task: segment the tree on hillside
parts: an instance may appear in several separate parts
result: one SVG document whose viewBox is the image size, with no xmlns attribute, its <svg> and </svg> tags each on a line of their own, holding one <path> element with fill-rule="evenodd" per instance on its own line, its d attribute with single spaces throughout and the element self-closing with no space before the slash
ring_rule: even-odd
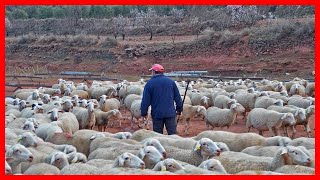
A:
<svg viewBox="0 0 320 180">
<path fill-rule="evenodd" d="M 189 23 L 191 27 L 191 29 L 194 35 L 195 33 L 198 41 L 198 37 L 202 30 L 203 30 L 204 26 L 204 24 L 200 21 L 198 17 L 193 17 L 189 19 Z"/>
<path fill-rule="evenodd" d="M 182 22 L 185 15 L 185 13 L 184 9 L 178 9 L 174 8 L 170 11 L 169 15 L 170 13 L 170 16 L 172 19 L 174 23 L 180 23 Z"/>
<path fill-rule="evenodd" d="M 142 11 L 138 12 L 136 15 L 137 24 L 138 24 L 144 27 L 145 30 L 149 33 L 150 33 L 150 39 L 151 41 L 154 34 L 155 33 L 157 28 L 160 24 L 160 17 L 153 8 L 149 7 L 148 8 L 146 12 Z"/>
<path fill-rule="evenodd" d="M 253 25 L 257 20 L 261 18 L 261 16 L 258 11 L 257 6 L 251 6 L 233 5 L 229 5 L 227 6 L 226 7 L 227 12 L 228 11 L 231 16 L 232 23 L 235 25 L 242 24 L 249 25 Z"/>
<path fill-rule="evenodd" d="M 112 19 L 113 32 L 114 34 L 115 40 L 119 34 L 121 35 L 123 40 L 125 39 L 126 31 L 126 26 L 129 26 L 130 22 L 130 20 L 126 17 L 122 17 L 124 16 L 120 15 L 117 17 Z"/>
<path fill-rule="evenodd" d="M 7 18 L 5 18 L 5 24 L 6 36 L 8 36 L 9 32 L 12 27 L 12 25 L 11 21 Z"/>
</svg>

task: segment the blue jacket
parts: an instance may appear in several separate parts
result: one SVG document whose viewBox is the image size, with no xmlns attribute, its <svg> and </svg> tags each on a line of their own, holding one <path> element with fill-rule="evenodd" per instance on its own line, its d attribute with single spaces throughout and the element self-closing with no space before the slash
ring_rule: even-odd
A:
<svg viewBox="0 0 320 180">
<path fill-rule="evenodd" d="M 182 100 L 178 89 L 174 81 L 167 77 L 162 74 L 157 74 L 150 79 L 145 86 L 144 89 L 141 105 L 141 116 L 146 116 L 147 114 L 148 108 L 151 104 L 151 112 L 152 118 L 171 118 L 176 116 L 176 111 L 182 112 Z M 176 109 L 174 106 L 174 100 L 176 104 Z"/>
</svg>

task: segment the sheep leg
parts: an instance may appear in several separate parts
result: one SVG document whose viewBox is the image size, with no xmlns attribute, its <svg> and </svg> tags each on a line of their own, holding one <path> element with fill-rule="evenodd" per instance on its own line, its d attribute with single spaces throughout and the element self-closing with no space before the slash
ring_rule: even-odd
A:
<svg viewBox="0 0 320 180">
<path fill-rule="evenodd" d="M 142 119 L 143 121 L 143 117 L 140 121 L 140 118 L 137 118 L 138 127 L 140 128 L 144 128 L 143 127 L 141 124 Z"/>
<path fill-rule="evenodd" d="M 304 126 L 307 131 L 309 139 L 311 136 L 311 129 L 308 123 L 307 123 L 305 124 L 304 125 Z"/>
<path fill-rule="evenodd" d="M 184 134 L 187 135 L 187 130 L 188 132 L 187 128 L 188 124 L 187 126 L 187 120 L 184 121 L 184 127 L 185 125 L 184 130 Z"/>
<path fill-rule="evenodd" d="M 209 131 L 210 129 L 210 127 L 208 122 L 206 120 L 206 126 Z"/>
<path fill-rule="evenodd" d="M 292 131 L 292 137 L 291 137 L 293 140 L 296 133 L 296 130 L 294 126 L 290 126 L 290 127 Z"/>
<path fill-rule="evenodd" d="M 289 127 L 285 126 L 283 127 L 284 135 L 288 137 L 289 137 L 288 130 L 287 128 Z"/>
</svg>

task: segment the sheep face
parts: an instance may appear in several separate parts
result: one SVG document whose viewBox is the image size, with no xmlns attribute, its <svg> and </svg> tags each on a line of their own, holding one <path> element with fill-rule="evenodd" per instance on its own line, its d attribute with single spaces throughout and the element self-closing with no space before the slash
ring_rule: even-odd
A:
<svg viewBox="0 0 320 180">
<path fill-rule="evenodd" d="M 292 113 L 288 113 L 284 114 L 281 118 L 283 121 L 284 122 L 285 122 L 290 125 L 295 125 L 296 123 L 295 119 Z"/>
<path fill-rule="evenodd" d="M 27 132 L 23 133 L 23 134 L 19 136 L 18 142 L 24 146 L 27 147 L 31 146 L 33 147 L 37 147 L 38 143 L 37 141 L 37 137 L 36 135 L 31 133 L 32 132 Z"/>
<path fill-rule="evenodd" d="M 202 116 L 203 120 L 206 116 L 206 108 L 203 106 L 198 106 L 196 112 L 198 113 L 196 114 Z"/>
<path fill-rule="evenodd" d="M 294 116 L 296 117 L 300 117 L 298 118 L 302 121 L 305 121 L 306 119 L 306 111 L 303 109 L 299 109 L 295 112 Z"/>
<path fill-rule="evenodd" d="M 233 109 L 237 112 L 245 112 L 245 109 L 242 105 L 238 103 L 235 103 L 231 105 L 230 108 L 231 109 Z"/>
<path fill-rule="evenodd" d="M 222 173 L 225 173 L 226 175 L 226 170 L 225 170 L 220 162 L 220 161 L 214 159 L 211 159 L 207 160 L 203 162 L 198 166 L 201 168 L 206 169 L 210 171 L 218 171 Z"/>
<path fill-rule="evenodd" d="M 221 152 L 220 148 L 217 145 L 217 144 L 210 139 L 206 138 L 200 138 L 202 139 L 198 140 L 194 146 L 193 151 L 200 152 L 202 153 L 200 153 L 204 159 L 211 156 L 219 156 Z"/>
<path fill-rule="evenodd" d="M 287 147 L 283 149 L 281 154 L 283 154 L 287 153 L 292 159 L 294 163 L 306 166 L 310 166 L 311 164 L 311 158 L 305 153 L 301 150 L 296 147 L 292 146 L 287 146 Z"/>
<path fill-rule="evenodd" d="M 61 169 L 66 166 L 69 165 L 68 158 L 66 154 L 62 152 L 54 152 L 52 155 L 51 159 L 50 164 L 55 166 L 59 168 L 60 169 Z"/>
<path fill-rule="evenodd" d="M 179 170 L 184 169 L 184 167 L 179 163 L 173 159 L 171 158 L 167 158 L 169 159 L 166 159 L 158 163 L 153 170 L 160 171 L 164 171 L 175 172 Z"/>
<path fill-rule="evenodd" d="M 149 139 L 144 143 L 144 147 L 147 146 L 154 146 L 161 154 L 162 152 L 163 157 L 166 158 L 166 152 L 164 148 L 159 141 L 160 140 L 155 139 L 151 138 L 153 139 Z"/>
<path fill-rule="evenodd" d="M 6 160 L 5 162 L 5 174 L 8 175 L 6 174 L 11 174 L 12 172 L 12 170 L 10 166 L 7 162 Z"/>
<path fill-rule="evenodd" d="M 35 126 L 33 122 L 27 121 L 22 125 L 22 129 L 25 130 L 29 130 L 35 132 Z"/>
<path fill-rule="evenodd" d="M 311 115 L 309 114 L 314 114 L 315 107 L 313 106 L 315 105 L 313 105 L 309 106 L 306 110 L 306 114 Z"/>
<path fill-rule="evenodd" d="M 24 146 L 20 144 L 16 144 L 14 145 L 9 149 L 11 150 L 7 152 L 8 154 L 8 156 L 14 157 L 16 159 L 20 159 L 20 160 L 32 162 L 33 161 L 33 157 L 34 157 L 32 153 Z"/>
<path fill-rule="evenodd" d="M 164 158 L 160 152 L 153 146 L 147 146 L 145 147 L 144 147 L 139 150 L 138 157 L 141 159 L 146 162 L 147 161 L 151 163 L 155 164 L 161 161 L 162 160 L 164 160 Z M 147 158 L 148 160 L 145 159 Z"/>
<path fill-rule="evenodd" d="M 143 169 L 145 168 L 145 164 L 140 158 L 136 156 L 131 153 L 128 153 L 126 152 L 121 155 L 117 157 L 113 166 L 114 167 L 122 167 L 135 168 L 139 168 Z"/>
</svg>

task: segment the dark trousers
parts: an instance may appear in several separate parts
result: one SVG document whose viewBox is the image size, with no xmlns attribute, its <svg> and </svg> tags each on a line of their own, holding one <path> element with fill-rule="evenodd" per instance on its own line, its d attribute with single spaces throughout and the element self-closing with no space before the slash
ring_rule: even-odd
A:
<svg viewBox="0 0 320 180">
<path fill-rule="evenodd" d="M 170 118 L 152 118 L 153 120 L 153 131 L 163 134 L 163 129 L 165 124 L 166 129 L 168 133 L 168 135 L 176 134 L 176 129 L 177 127 L 176 118 L 174 117 Z"/>
</svg>

